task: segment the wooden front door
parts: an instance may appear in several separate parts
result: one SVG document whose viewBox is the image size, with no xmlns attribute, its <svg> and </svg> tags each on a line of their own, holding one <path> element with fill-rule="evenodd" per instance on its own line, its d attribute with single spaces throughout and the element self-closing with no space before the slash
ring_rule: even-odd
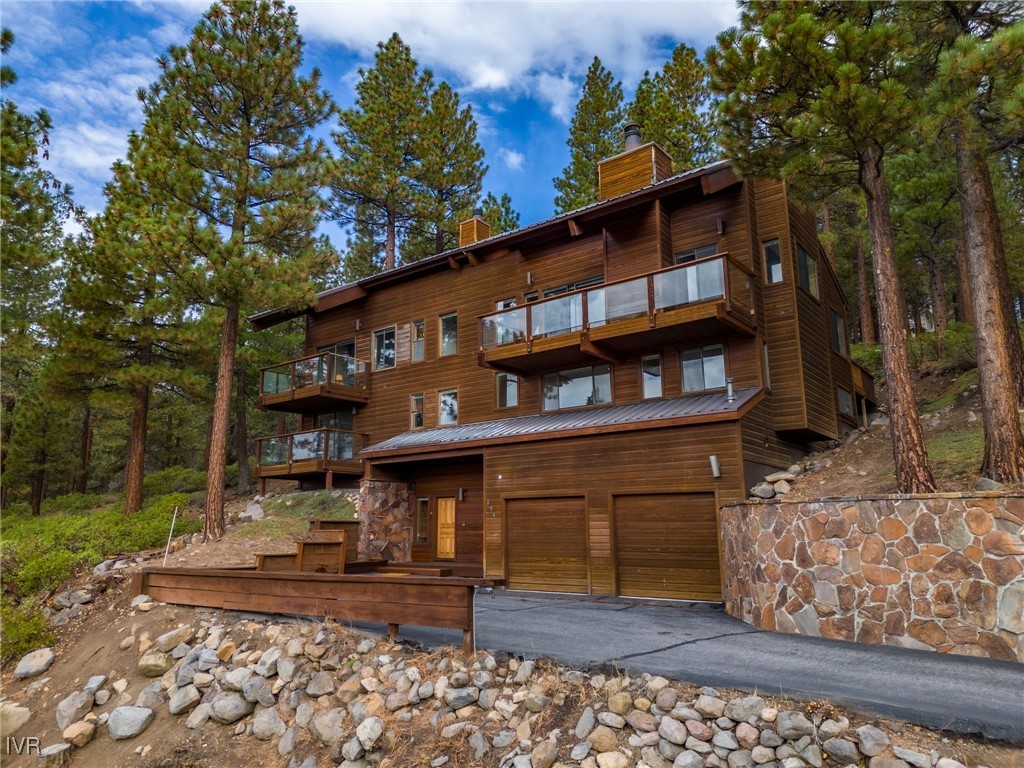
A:
<svg viewBox="0 0 1024 768">
<path fill-rule="evenodd" d="M 443 497 L 436 500 L 437 518 L 437 534 L 436 539 L 437 547 L 436 558 L 441 559 L 455 559 L 455 505 L 456 499 L 452 497 Z"/>
</svg>

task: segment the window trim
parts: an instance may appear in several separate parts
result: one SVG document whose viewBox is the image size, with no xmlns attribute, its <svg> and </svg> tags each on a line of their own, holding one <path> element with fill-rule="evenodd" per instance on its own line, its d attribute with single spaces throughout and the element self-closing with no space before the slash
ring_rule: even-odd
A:
<svg viewBox="0 0 1024 768">
<path fill-rule="evenodd" d="M 458 314 L 457 310 L 438 315 L 438 357 L 451 357 L 458 355 Z M 455 323 L 455 329 L 454 350 L 450 352 L 444 352 L 444 321 L 450 318 L 454 319 Z"/>
<path fill-rule="evenodd" d="M 642 356 L 640 360 L 640 392 L 643 400 L 656 399 L 664 397 L 664 369 L 662 356 L 659 352 L 658 354 L 646 355 Z M 646 380 L 646 373 L 644 365 L 647 360 L 657 360 L 658 366 L 658 375 L 657 379 L 658 385 L 658 394 L 647 395 L 645 384 Z"/>
<path fill-rule="evenodd" d="M 371 339 L 372 367 L 372 371 L 394 370 L 397 366 L 397 325 L 391 325 L 379 328 L 372 331 Z M 393 363 L 389 366 L 377 366 L 378 360 L 377 335 L 391 331 L 393 339 Z"/>
<path fill-rule="evenodd" d="M 697 347 L 681 348 L 679 352 L 679 361 L 680 383 L 683 395 L 724 390 L 729 376 L 729 370 L 728 345 L 723 342 L 715 342 Z M 723 383 L 719 386 L 707 387 L 706 375 L 704 371 L 704 350 L 710 347 L 721 347 L 722 355 Z M 684 353 L 697 349 L 701 352 L 702 372 L 702 382 L 705 386 L 700 389 L 687 389 L 684 365 Z"/>
<path fill-rule="evenodd" d="M 459 387 L 455 387 L 437 391 L 437 422 L 438 426 L 451 426 L 459 424 L 459 408 L 458 404 L 459 394 Z M 442 400 L 443 396 L 454 392 L 455 400 L 455 420 L 450 422 L 442 421 Z"/>
<path fill-rule="evenodd" d="M 820 300 L 821 289 L 819 271 L 819 260 L 797 242 L 796 249 L 797 271 L 797 285 L 805 292 L 816 300 Z M 807 277 L 807 285 L 804 284 L 805 272 Z"/>
<path fill-rule="evenodd" d="M 761 242 L 763 274 L 764 284 L 768 286 L 780 285 L 786 282 L 785 276 L 783 252 L 780 238 L 776 237 Z M 768 251 L 767 246 L 773 243 L 776 245 L 778 256 L 779 270 L 780 276 L 778 280 L 771 280 L 771 271 L 768 261 Z"/>
<path fill-rule="evenodd" d="M 502 410 L 511 408 L 515 408 L 519 406 L 520 377 L 516 374 L 504 371 L 497 371 L 495 374 L 495 407 Z M 503 376 L 505 377 L 506 385 L 505 389 L 506 401 L 508 400 L 508 382 L 513 379 L 515 383 L 515 402 L 510 404 L 507 401 L 505 405 L 501 404 L 501 397 L 502 390 L 501 381 Z"/>
<path fill-rule="evenodd" d="M 426 330 L 425 319 L 417 319 L 411 321 L 409 325 L 410 329 L 410 362 L 413 364 L 426 361 Z M 417 324 L 419 324 L 422 330 L 421 356 L 417 358 L 415 353 L 416 347 L 416 339 L 415 337 Z"/>
</svg>

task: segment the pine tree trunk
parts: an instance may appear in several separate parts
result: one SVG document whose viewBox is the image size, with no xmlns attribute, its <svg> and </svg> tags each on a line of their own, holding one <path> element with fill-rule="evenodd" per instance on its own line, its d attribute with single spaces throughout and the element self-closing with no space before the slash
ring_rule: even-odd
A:
<svg viewBox="0 0 1024 768">
<path fill-rule="evenodd" d="M 881 148 L 872 146 L 860 154 L 861 183 L 866 196 L 880 333 L 891 429 L 897 489 L 900 493 L 926 493 L 935 491 L 935 483 L 928 462 L 923 432 L 915 403 L 908 355 L 905 321 L 894 254 L 891 223 Z"/>
<path fill-rule="evenodd" d="M 229 300 L 221 330 L 221 343 L 218 364 L 218 371 L 210 433 L 205 513 L 204 541 L 220 539 L 224 532 L 224 496 L 226 452 L 230 418 L 232 383 L 236 353 L 240 310 L 238 302 Z"/>
<path fill-rule="evenodd" d="M 995 240 L 1002 269 L 999 285 L 1003 295 L 1004 316 L 1007 322 L 1008 330 L 1009 355 L 1011 364 L 1012 380 L 1016 385 L 1017 408 L 1024 408 L 1024 348 L 1018 327 L 1008 268 L 1006 261 L 1000 230 Z M 1000 225 L 998 214 L 994 212 L 994 221 L 996 225 Z M 989 189 L 991 189 L 991 179 L 988 175 Z M 986 176 L 988 172 L 987 164 L 985 168 Z"/>
<path fill-rule="evenodd" d="M 385 238 L 385 262 L 384 267 L 385 271 L 389 271 L 395 268 L 396 260 L 396 254 L 397 230 L 394 212 L 390 208 L 387 212 Z"/>
<path fill-rule="evenodd" d="M 945 280 L 941 261 L 937 255 L 926 256 L 929 267 L 929 282 L 933 324 L 935 333 L 942 333 L 948 329 L 948 306 L 946 298 Z"/>
<path fill-rule="evenodd" d="M 93 439 L 93 427 L 90 408 L 88 404 L 84 408 L 79 458 L 79 469 L 74 478 L 72 488 L 74 493 L 85 493 L 87 489 Z"/>
<path fill-rule="evenodd" d="M 960 307 L 959 316 L 960 321 L 969 324 L 974 325 L 974 312 L 973 303 L 969 287 L 969 281 L 967 269 L 967 245 L 965 229 L 962 227 L 957 230 L 957 239 L 956 262 L 958 281 L 958 295 Z"/>
<path fill-rule="evenodd" d="M 865 254 L 862 239 L 858 236 L 855 241 L 856 247 L 856 269 L 859 317 L 861 329 L 861 342 L 874 345 L 877 341 L 874 323 L 871 298 L 868 282 L 868 275 Z"/>
<path fill-rule="evenodd" d="M 44 453 L 40 461 L 40 467 L 32 472 L 30 490 L 30 504 L 32 516 L 41 516 L 41 504 L 45 489 L 45 470 L 46 456 Z"/>
<path fill-rule="evenodd" d="M 999 285 L 1005 274 L 1000 251 L 1001 241 L 993 191 L 986 159 L 967 132 L 961 129 L 955 135 L 957 168 L 967 248 L 967 268 L 970 292 L 973 299 L 975 331 L 985 444 L 981 474 L 998 482 L 1013 483 L 1024 481 L 1024 442 L 1017 413 L 1018 386 L 1015 381 L 1010 335 L 1017 336 L 1016 328 L 1012 328 L 1005 298 L 1008 292 Z"/>
<path fill-rule="evenodd" d="M 133 404 L 128 449 L 128 456 L 125 474 L 125 515 L 131 515 L 142 509 L 144 471 L 150 386 L 146 384 L 139 384 L 133 390 Z"/>
<path fill-rule="evenodd" d="M 236 419 L 235 430 L 238 473 L 237 480 L 237 491 L 240 496 L 248 492 L 251 482 L 249 474 L 248 453 L 247 416 L 247 396 L 246 391 L 247 379 L 245 365 L 240 365 L 236 373 Z"/>
</svg>

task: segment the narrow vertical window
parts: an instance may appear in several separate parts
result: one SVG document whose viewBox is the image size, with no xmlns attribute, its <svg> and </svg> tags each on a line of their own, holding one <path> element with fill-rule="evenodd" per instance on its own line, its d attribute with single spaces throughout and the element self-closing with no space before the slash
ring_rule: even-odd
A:
<svg viewBox="0 0 1024 768">
<path fill-rule="evenodd" d="M 373 366 L 375 370 L 389 369 L 395 367 L 396 335 L 396 330 L 394 326 L 379 330 L 374 332 L 373 337 Z"/>
<path fill-rule="evenodd" d="M 817 261 L 806 252 L 803 248 L 798 245 L 797 250 L 798 274 L 801 287 L 816 298 L 819 298 L 819 288 L 817 268 Z"/>
<path fill-rule="evenodd" d="M 425 358 L 425 320 L 414 320 L 411 324 L 411 358 L 412 362 L 422 362 Z"/>
<path fill-rule="evenodd" d="M 783 273 L 781 253 L 779 241 L 777 239 L 769 241 L 763 243 L 765 275 L 765 281 L 769 284 L 779 283 L 783 281 Z"/>
<path fill-rule="evenodd" d="M 458 389 L 452 389 L 438 392 L 438 423 L 441 425 L 452 425 L 458 423 Z"/>
<path fill-rule="evenodd" d="M 410 429 L 418 429 L 424 427 L 424 397 L 423 393 L 418 393 L 410 396 Z"/>
<path fill-rule="evenodd" d="M 662 385 L 661 357 L 658 355 L 643 357 L 641 363 L 642 372 L 643 398 L 657 398 L 663 395 Z"/>
<path fill-rule="evenodd" d="M 440 337 L 439 356 L 449 356 L 457 353 L 457 313 L 448 313 L 440 317 Z"/>
<path fill-rule="evenodd" d="M 846 337 L 843 318 L 833 309 L 830 309 L 831 335 L 832 348 L 838 354 L 845 357 L 847 353 Z"/>
<path fill-rule="evenodd" d="M 504 372 L 499 372 L 496 377 L 497 387 L 497 408 L 514 407 L 518 405 L 518 392 L 519 380 L 517 375 Z"/>
<path fill-rule="evenodd" d="M 428 542 L 429 526 L 429 498 L 418 498 L 417 501 L 415 523 L 415 541 L 419 544 L 424 544 Z"/>
</svg>

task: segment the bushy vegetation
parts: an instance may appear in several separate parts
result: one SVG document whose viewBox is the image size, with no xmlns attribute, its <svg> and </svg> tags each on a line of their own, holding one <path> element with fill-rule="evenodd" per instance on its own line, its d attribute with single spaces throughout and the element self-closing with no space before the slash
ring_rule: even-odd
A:
<svg viewBox="0 0 1024 768">
<path fill-rule="evenodd" d="M 192 493 L 205 490 L 207 479 L 207 472 L 182 466 L 174 466 L 147 475 L 143 480 L 144 493 L 147 498 L 175 493 Z M 237 483 L 238 473 L 238 464 L 231 464 L 226 469 L 225 487 L 231 487 Z"/>
<path fill-rule="evenodd" d="M 268 499 L 263 505 L 265 510 L 269 513 L 276 516 L 299 517 L 311 519 L 316 518 L 331 520 L 356 520 L 355 507 L 345 498 L 340 496 L 335 498 L 330 491 L 321 491 L 290 494 Z"/>
<path fill-rule="evenodd" d="M 0 663 L 20 657 L 38 648 L 49 644 L 53 639 L 46 620 L 35 606 L 27 604 L 17 604 L 10 598 L 5 595 L 0 595 Z"/>
</svg>

